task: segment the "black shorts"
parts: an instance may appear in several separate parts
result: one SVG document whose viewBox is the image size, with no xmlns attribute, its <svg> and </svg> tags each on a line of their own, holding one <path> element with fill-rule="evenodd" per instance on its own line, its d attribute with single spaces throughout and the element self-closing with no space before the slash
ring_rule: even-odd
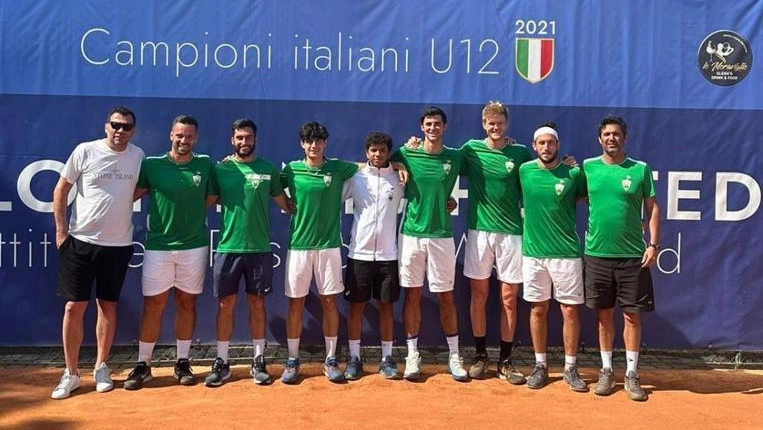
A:
<svg viewBox="0 0 763 430">
<path fill-rule="evenodd" d="M 249 253 L 228 253 L 216 252 L 214 257 L 213 276 L 214 296 L 219 297 L 224 297 L 236 294 L 242 281 L 248 294 L 258 296 L 264 296 L 272 292 L 273 265 L 273 252 Z"/>
<path fill-rule="evenodd" d="M 57 278 L 57 295 L 71 301 L 90 301 L 92 286 L 95 281 L 96 298 L 107 301 L 118 301 L 127 271 L 129 262 L 134 252 L 132 245 L 118 247 L 97 245 L 78 240 L 70 235 L 58 249 L 59 259 Z"/>
<path fill-rule="evenodd" d="M 585 255 L 584 260 L 584 270 L 585 300 L 586 306 L 592 309 L 604 309 L 613 308 L 617 302 L 623 312 L 634 313 L 641 313 L 650 312 L 655 309 L 653 283 L 650 268 L 642 268 L 641 258 L 606 258 L 596 257 Z"/>
<path fill-rule="evenodd" d="M 348 258 L 344 278 L 345 289 L 344 294 L 345 299 L 351 302 L 361 303 L 369 301 L 371 297 L 383 302 L 394 303 L 400 298 L 400 285 L 397 261 L 365 261 Z"/>
</svg>

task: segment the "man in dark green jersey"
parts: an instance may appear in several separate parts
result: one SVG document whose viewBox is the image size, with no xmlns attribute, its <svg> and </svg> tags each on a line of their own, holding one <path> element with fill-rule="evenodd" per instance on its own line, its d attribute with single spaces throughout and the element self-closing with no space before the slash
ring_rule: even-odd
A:
<svg viewBox="0 0 763 430">
<path fill-rule="evenodd" d="M 189 355 L 196 318 L 196 299 L 202 292 L 209 257 L 206 218 L 206 210 L 217 198 L 210 194 L 214 172 L 212 160 L 206 155 L 197 154 L 192 151 L 197 141 L 198 123 L 192 116 L 182 115 L 174 119 L 170 133 L 171 150 L 159 156 L 148 157 L 143 161 L 135 193 L 136 199 L 146 194 L 150 194 L 149 214 L 142 272 L 142 288 L 144 303 L 140 326 L 138 362 L 124 383 L 125 390 L 136 390 L 152 379 L 151 362 L 153 350 L 160 333 L 163 312 L 169 299 L 170 290 L 174 288 L 176 314 L 175 323 L 175 333 L 177 345 L 177 359 L 174 375 L 182 385 L 195 385 L 195 377 L 190 366 Z"/>
<path fill-rule="evenodd" d="M 214 291 L 219 301 L 217 317 L 217 356 L 210 373 L 205 380 L 205 385 L 215 387 L 223 384 L 231 375 L 228 352 L 234 324 L 234 313 L 239 284 L 243 277 L 249 311 L 249 324 L 254 350 L 250 373 L 256 384 L 268 384 L 273 380 L 267 371 L 264 356 L 266 319 L 265 296 L 272 292 L 273 258 L 270 242 L 269 200 L 271 196 L 282 210 L 287 210 L 287 201 L 277 170 L 271 162 L 256 156 L 257 126 L 251 119 L 243 118 L 233 122 L 231 142 L 233 153 L 225 162 L 215 165 L 216 179 L 213 188 L 213 194 L 218 195 L 222 207 L 220 240 L 215 253 L 213 269 Z"/>
<path fill-rule="evenodd" d="M 639 349 L 641 341 L 641 314 L 655 310 L 654 295 L 650 267 L 655 264 L 658 255 L 660 223 L 651 169 L 646 163 L 630 158 L 626 154 L 627 125 L 621 117 L 607 116 L 599 124 L 598 139 L 603 151 L 601 156 L 585 160 L 583 166 L 589 199 L 589 218 L 584 257 L 586 305 L 597 312 L 602 367 L 594 392 L 598 395 L 609 395 L 616 384 L 612 367 L 612 350 L 615 334 L 615 305 L 619 304 L 624 316 L 623 336 L 625 345 L 627 365 L 624 388 L 632 400 L 643 401 L 647 399 L 647 394 L 640 385 L 637 369 Z M 644 244 L 644 230 L 648 231 L 648 245 Z"/>
<path fill-rule="evenodd" d="M 533 147 L 539 158 L 523 164 L 519 169 L 524 205 L 523 263 L 523 299 L 531 304 L 530 327 L 536 363 L 527 381 L 529 389 L 540 389 L 548 382 L 547 344 L 549 303 L 552 297 L 559 303 L 563 320 L 563 340 L 565 355 L 563 379 L 573 391 L 588 392 L 588 386 L 577 371 L 576 352 L 579 340 L 580 324 L 578 306 L 584 302 L 583 273 L 579 239 L 576 230 L 576 201 L 585 195 L 584 181 L 579 168 L 562 163 L 558 155 L 560 145 L 557 131 L 549 125 L 536 129 L 533 138 Z"/>
</svg>

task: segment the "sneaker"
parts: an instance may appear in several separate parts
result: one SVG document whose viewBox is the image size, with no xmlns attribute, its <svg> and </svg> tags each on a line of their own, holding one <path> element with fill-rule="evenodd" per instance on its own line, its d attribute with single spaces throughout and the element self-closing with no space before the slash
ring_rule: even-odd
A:
<svg viewBox="0 0 763 430">
<path fill-rule="evenodd" d="M 579 392 L 588 392 L 589 390 L 587 383 L 582 379 L 580 375 L 576 366 L 572 366 L 564 371 L 564 375 L 563 379 L 569 386 L 572 391 Z"/>
<path fill-rule="evenodd" d="M 536 363 L 527 381 L 528 388 L 535 389 L 539 389 L 543 387 L 547 383 L 548 379 L 548 372 L 547 368 L 540 363 Z"/>
<path fill-rule="evenodd" d="M 505 359 L 498 364 L 497 375 L 499 379 L 507 381 L 513 385 L 520 385 L 524 384 L 527 380 L 522 373 L 514 368 L 510 359 Z"/>
<path fill-rule="evenodd" d="M 379 367 L 379 373 L 386 379 L 394 380 L 401 379 L 402 376 L 399 370 L 398 370 L 396 361 L 392 357 L 388 355 L 380 362 Z"/>
<path fill-rule="evenodd" d="M 339 383 L 345 381 L 345 377 L 343 373 L 339 370 L 338 363 L 335 357 L 327 357 L 324 363 L 323 368 L 324 375 L 332 382 Z"/>
<path fill-rule="evenodd" d="M 189 359 L 183 358 L 177 361 L 174 368 L 174 375 L 181 385 L 191 386 L 195 384 L 196 380 L 190 365 Z"/>
<path fill-rule="evenodd" d="M 647 394 L 640 385 L 639 376 L 636 372 L 630 371 L 625 376 L 624 383 L 624 387 L 630 399 L 636 401 L 644 401 L 648 399 L 648 395 Z"/>
<path fill-rule="evenodd" d="M 205 378 L 204 382 L 205 386 L 212 387 L 217 387 L 221 386 L 224 382 L 230 378 L 232 374 L 230 368 L 230 364 L 224 362 L 222 358 L 217 357 L 213 363 L 209 375 Z"/>
<path fill-rule="evenodd" d="M 271 375 L 267 371 L 266 366 L 266 362 L 263 355 L 257 355 L 254 360 L 250 370 L 250 374 L 252 377 L 255 384 L 262 385 L 269 385 L 272 381 Z"/>
<path fill-rule="evenodd" d="M 470 378 L 481 379 L 486 377 L 489 364 L 489 360 L 486 354 L 478 354 L 475 358 L 474 364 L 470 368 L 468 374 Z"/>
<path fill-rule="evenodd" d="M 602 368 L 599 373 L 599 378 L 595 386 L 594 390 L 594 394 L 601 396 L 605 396 L 610 395 L 615 385 L 614 373 L 612 369 L 608 368 Z"/>
<path fill-rule="evenodd" d="M 80 376 L 76 375 L 71 375 L 68 369 L 65 369 L 59 383 L 56 387 L 51 394 L 51 399 L 64 399 L 70 396 L 72 391 L 74 391 L 80 387 Z"/>
<path fill-rule="evenodd" d="M 114 387 L 112 379 L 110 375 L 111 372 L 106 363 L 102 363 L 98 368 L 93 371 L 93 378 L 96 384 L 96 391 L 101 393 L 111 391 Z"/>
<path fill-rule="evenodd" d="M 353 355 L 347 363 L 346 368 L 344 374 L 345 379 L 350 380 L 355 380 L 359 379 L 363 374 L 363 367 L 362 362 L 359 357 Z"/>
<path fill-rule="evenodd" d="M 137 390 L 143 387 L 144 383 L 149 382 L 152 378 L 151 367 L 147 365 L 145 361 L 140 361 L 136 366 L 129 374 L 123 385 L 126 390 Z"/>
<path fill-rule="evenodd" d="M 299 358 L 288 358 L 284 366 L 283 372 L 281 376 L 281 381 L 285 384 L 294 384 L 298 382 L 300 365 Z"/>
<path fill-rule="evenodd" d="M 420 375 L 420 369 L 421 359 L 418 351 L 412 355 L 408 355 L 406 358 L 406 363 L 403 378 L 407 380 L 415 380 L 419 379 Z"/>
<path fill-rule="evenodd" d="M 449 359 L 448 368 L 449 371 L 455 381 L 464 382 L 469 381 L 469 376 L 468 372 L 464 369 L 463 364 L 463 360 L 459 354 L 452 354 Z"/>
</svg>

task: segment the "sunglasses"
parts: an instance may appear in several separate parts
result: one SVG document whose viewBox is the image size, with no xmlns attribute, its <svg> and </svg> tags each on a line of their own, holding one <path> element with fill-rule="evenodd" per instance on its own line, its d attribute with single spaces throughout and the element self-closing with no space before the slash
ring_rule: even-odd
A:
<svg viewBox="0 0 763 430">
<path fill-rule="evenodd" d="M 125 131 L 130 131 L 134 128 L 135 124 L 131 123 L 109 122 L 110 127 L 116 131 L 120 130 L 121 129 Z"/>
</svg>

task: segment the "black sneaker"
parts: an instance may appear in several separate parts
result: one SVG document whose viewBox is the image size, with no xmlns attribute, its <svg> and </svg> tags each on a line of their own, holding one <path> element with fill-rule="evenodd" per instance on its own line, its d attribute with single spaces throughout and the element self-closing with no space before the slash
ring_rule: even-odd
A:
<svg viewBox="0 0 763 430">
<path fill-rule="evenodd" d="M 231 377 L 231 372 L 229 363 L 225 363 L 222 358 L 217 357 L 212 365 L 210 374 L 206 377 L 204 382 L 206 386 L 211 387 L 219 387 L 227 380 Z"/>
<path fill-rule="evenodd" d="M 151 367 L 143 361 L 137 363 L 136 367 L 129 373 L 127 379 L 125 380 L 123 385 L 126 390 L 137 390 L 143 387 L 144 383 L 149 382 L 152 378 Z"/>
<path fill-rule="evenodd" d="M 267 371 L 266 366 L 266 362 L 263 355 L 259 355 L 254 358 L 254 360 L 250 370 L 250 374 L 252 377 L 255 384 L 262 385 L 267 385 L 271 383 L 272 379 L 271 375 Z"/>
<path fill-rule="evenodd" d="M 188 358 L 184 358 L 178 360 L 174 368 L 174 375 L 181 385 L 191 386 L 195 384 L 196 380 L 189 362 Z"/>
</svg>

